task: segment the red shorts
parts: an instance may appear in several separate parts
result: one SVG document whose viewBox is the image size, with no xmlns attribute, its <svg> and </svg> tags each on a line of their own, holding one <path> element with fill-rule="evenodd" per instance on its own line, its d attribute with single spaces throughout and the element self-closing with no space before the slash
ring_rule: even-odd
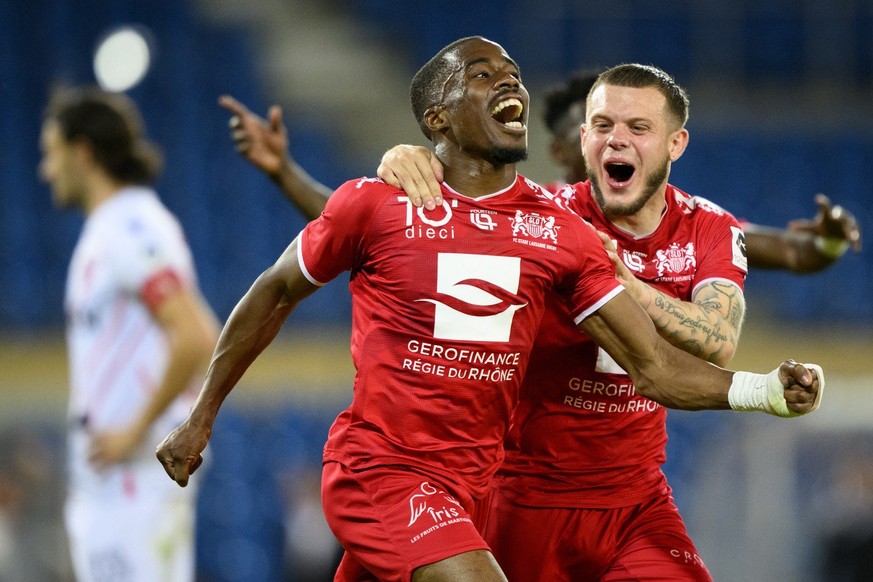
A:
<svg viewBox="0 0 873 582">
<path fill-rule="evenodd" d="M 694 582 L 713 582 L 692 541 L 670 495 L 663 495 L 636 506 L 608 509 L 537 508 L 520 506 L 506 499 L 498 489 L 494 489 L 484 532 L 496 559 L 511 582 L 577 582 L 583 580 L 596 580 L 601 582 L 675 580 Z"/>
<path fill-rule="evenodd" d="M 371 580 L 409 582 L 414 569 L 469 551 L 490 549 L 473 523 L 471 516 L 475 509 L 472 499 L 454 497 L 436 480 L 397 466 L 378 467 L 356 472 L 337 462 L 324 463 L 322 483 L 322 505 L 328 524 L 346 551 L 334 580 L 345 582 Z"/>
</svg>

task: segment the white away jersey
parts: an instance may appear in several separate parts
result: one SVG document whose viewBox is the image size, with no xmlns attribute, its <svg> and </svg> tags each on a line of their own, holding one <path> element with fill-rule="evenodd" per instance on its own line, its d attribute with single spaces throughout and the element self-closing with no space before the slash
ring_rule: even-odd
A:
<svg viewBox="0 0 873 582">
<path fill-rule="evenodd" d="M 74 486 L 96 477 L 87 461 L 88 432 L 113 430 L 128 425 L 141 409 L 162 378 L 167 360 L 166 342 L 162 330 L 150 312 L 161 293 L 160 286 L 170 279 L 180 280 L 183 287 L 193 286 L 195 277 L 191 255 L 178 222 L 162 204 L 150 188 L 126 188 L 101 204 L 87 218 L 71 260 L 66 287 L 65 304 L 70 371 L 71 477 Z M 185 417 L 192 401 L 188 398 L 178 398 L 153 426 L 148 442 L 156 444 Z M 148 463 L 163 473 L 154 456 L 154 446 L 145 447 L 135 462 Z"/>
</svg>

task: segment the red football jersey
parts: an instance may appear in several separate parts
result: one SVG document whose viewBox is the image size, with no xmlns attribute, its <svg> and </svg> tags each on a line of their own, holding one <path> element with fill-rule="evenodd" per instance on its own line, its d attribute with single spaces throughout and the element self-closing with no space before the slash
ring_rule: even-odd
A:
<svg viewBox="0 0 873 582">
<path fill-rule="evenodd" d="M 552 295 L 536 342 L 507 444 L 507 457 L 498 479 L 521 504 L 529 506 L 607 508 L 635 504 L 668 486 L 660 468 L 665 460 L 666 430 L 666 410 L 656 403 L 636 394 L 632 380 L 606 353 L 567 320 L 566 307 L 561 299 Z M 735 218 L 711 202 L 667 186 L 667 209 L 654 233 L 636 237 L 607 221 L 592 195 L 589 181 L 560 189 L 555 196 L 600 230 L 611 234 L 621 259 L 637 277 L 679 300 L 690 301 L 696 286 L 717 278 L 742 288 L 747 270 L 743 235 Z"/>
<path fill-rule="evenodd" d="M 331 197 L 322 216 L 304 228 L 299 245 L 299 263 L 311 282 L 324 283 L 349 269 L 353 311 L 351 348 L 356 371 L 352 404 L 334 421 L 323 458 L 339 461 L 354 469 L 393 464 L 413 467 L 441 477 L 447 486 L 460 486 L 475 497 L 483 494 L 503 457 L 503 443 L 533 342 L 544 310 L 544 294 L 553 290 L 566 300 L 571 327 L 623 289 L 592 227 L 561 207 L 542 188 L 519 176 L 510 188 L 487 196 L 472 199 L 443 186 L 444 205 L 431 212 L 413 207 L 404 193 L 374 178 L 344 183 Z"/>
</svg>

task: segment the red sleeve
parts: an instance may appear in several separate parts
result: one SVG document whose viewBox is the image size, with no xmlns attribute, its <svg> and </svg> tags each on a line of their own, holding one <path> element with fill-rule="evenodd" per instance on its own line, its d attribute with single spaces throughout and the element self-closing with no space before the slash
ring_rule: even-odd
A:
<svg viewBox="0 0 873 582">
<path fill-rule="evenodd" d="M 745 246 L 745 238 L 739 223 L 733 216 L 726 212 L 720 215 L 714 214 L 707 215 L 708 221 L 707 227 L 701 230 L 701 237 L 700 244 L 704 252 L 699 253 L 701 260 L 697 268 L 694 286 L 711 279 L 724 279 L 732 281 L 742 290 L 748 269 Z"/>
<path fill-rule="evenodd" d="M 328 200 L 326 207 L 320 216 L 306 226 L 301 234 L 299 256 L 303 270 L 312 283 L 322 285 L 336 277 L 341 273 L 352 269 L 362 261 L 362 242 L 370 228 L 374 214 L 384 201 L 387 192 L 395 190 L 380 180 L 363 178 L 347 182 L 338 188 Z"/>
<path fill-rule="evenodd" d="M 601 307 L 623 289 L 615 274 L 615 269 L 592 225 L 580 218 L 576 217 L 581 225 L 579 229 L 579 243 L 577 253 L 579 260 L 572 288 L 569 294 L 572 308 L 573 320 L 577 324 Z"/>
</svg>

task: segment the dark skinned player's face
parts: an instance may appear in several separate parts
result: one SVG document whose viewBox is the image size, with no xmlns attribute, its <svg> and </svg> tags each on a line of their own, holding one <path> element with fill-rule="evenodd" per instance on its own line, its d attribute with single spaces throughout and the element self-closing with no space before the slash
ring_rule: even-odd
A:
<svg viewBox="0 0 873 582">
<path fill-rule="evenodd" d="M 448 58 L 455 61 L 454 71 L 446 81 L 443 101 L 446 107 L 452 138 L 462 151 L 483 159 L 495 165 L 514 163 L 525 159 L 527 152 L 527 119 L 529 96 L 521 81 L 518 66 L 499 45 L 484 40 L 474 39 L 460 46 Z"/>
</svg>

